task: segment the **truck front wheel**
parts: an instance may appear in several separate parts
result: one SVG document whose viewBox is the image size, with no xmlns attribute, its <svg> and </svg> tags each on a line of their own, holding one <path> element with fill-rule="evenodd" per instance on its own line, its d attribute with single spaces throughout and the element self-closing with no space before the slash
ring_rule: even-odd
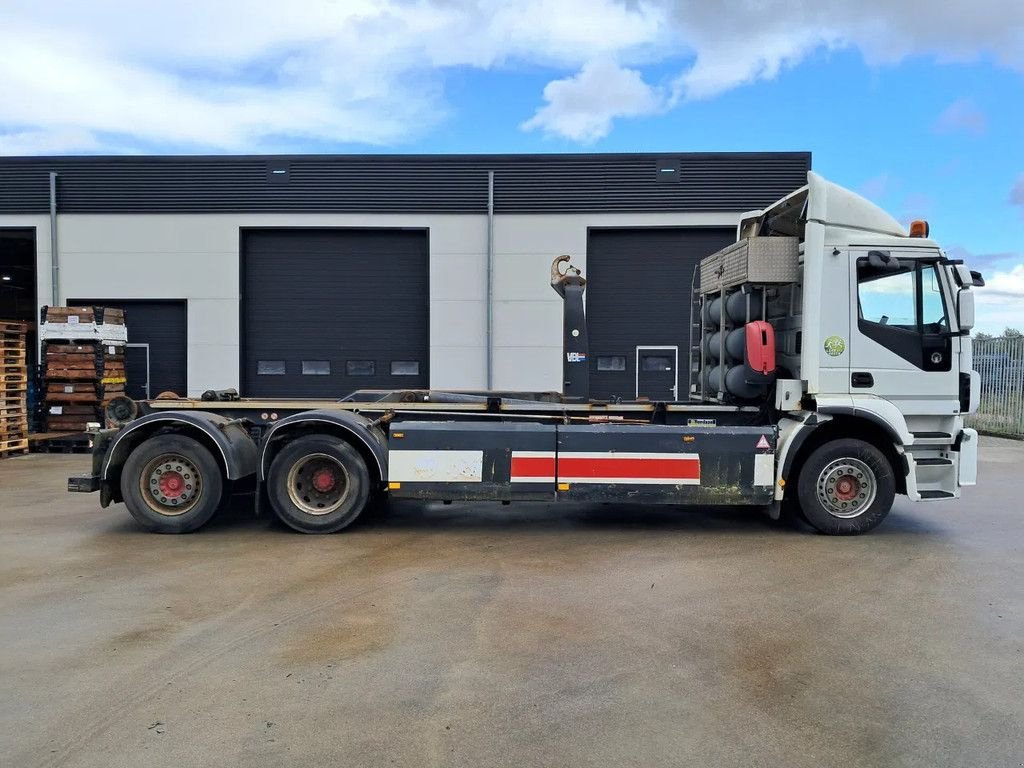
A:
<svg viewBox="0 0 1024 768">
<path fill-rule="evenodd" d="M 282 521 L 294 529 L 304 533 L 332 533 L 346 527 L 356 519 L 366 506 L 371 485 L 366 463 L 356 450 L 338 438 L 325 435 L 310 435 L 296 440 L 286 445 L 272 462 L 267 479 L 267 491 L 272 506 Z"/>
<path fill-rule="evenodd" d="M 120 480 L 122 496 L 131 515 L 147 529 L 160 533 L 184 533 L 194 531 L 206 523 L 220 507 L 224 489 L 221 469 L 209 450 L 193 438 L 174 434 L 162 434 L 147 439 L 132 451 L 124 465 Z"/>
<path fill-rule="evenodd" d="M 825 443 L 814 450 L 803 465 L 798 478 L 797 487 L 800 510 L 806 520 L 819 532 L 831 535 L 853 535 L 867 532 L 879 525 L 889 513 L 895 497 L 895 480 L 890 462 L 878 448 L 866 442 L 855 439 L 842 439 Z"/>
</svg>

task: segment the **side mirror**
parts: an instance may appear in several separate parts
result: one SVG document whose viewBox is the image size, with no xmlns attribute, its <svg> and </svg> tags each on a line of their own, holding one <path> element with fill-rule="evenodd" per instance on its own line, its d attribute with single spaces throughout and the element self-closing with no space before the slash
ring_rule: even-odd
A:
<svg viewBox="0 0 1024 768">
<path fill-rule="evenodd" d="M 981 273 L 976 270 L 971 270 L 963 264 L 958 264 L 954 266 L 954 276 L 957 283 L 960 287 L 968 286 L 981 287 L 985 287 L 985 282 Z"/>
<path fill-rule="evenodd" d="M 892 256 L 889 252 L 879 251 L 870 251 L 868 254 L 868 263 L 871 268 L 878 272 L 895 272 L 900 270 L 902 266 L 898 259 Z"/>
<path fill-rule="evenodd" d="M 971 330 L 975 324 L 975 301 L 973 292 L 969 289 L 961 289 L 957 295 L 957 316 L 958 326 L 961 332 L 966 332 Z"/>
</svg>

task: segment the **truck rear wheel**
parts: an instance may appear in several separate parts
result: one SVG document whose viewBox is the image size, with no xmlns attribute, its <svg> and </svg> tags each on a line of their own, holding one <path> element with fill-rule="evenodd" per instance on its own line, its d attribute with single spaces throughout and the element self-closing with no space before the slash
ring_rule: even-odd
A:
<svg viewBox="0 0 1024 768">
<path fill-rule="evenodd" d="M 814 450 L 802 467 L 797 483 L 798 499 L 802 515 L 819 532 L 832 535 L 853 535 L 867 532 L 879 525 L 889 513 L 895 497 L 895 480 L 890 462 L 878 448 L 866 442 L 855 439 L 842 439 L 825 443 Z"/>
<path fill-rule="evenodd" d="M 130 513 L 138 522 L 151 531 L 162 533 L 184 533 L 193 531 L 206 524 L 220 506 L 224 488 L 220 466 L 207 448 L 194 439 L 183 435 L 165 434 L 148 438 L 132 451 L 124 465 L 120 481 L 122 496 Z"/>
<path fill-rule="evenodd" d="M 267 490 L 271 505 L 282 521 L 294 529 L 304 533 L 333 533 L 351 524 L 365 508 L 369 497 L 371 482 L 365 462 L 358 452 L 340 439 L 326 435 L 313 435 L 300 438 L 286 445 L 272 462 L 267 479 Z"/>
</svg>

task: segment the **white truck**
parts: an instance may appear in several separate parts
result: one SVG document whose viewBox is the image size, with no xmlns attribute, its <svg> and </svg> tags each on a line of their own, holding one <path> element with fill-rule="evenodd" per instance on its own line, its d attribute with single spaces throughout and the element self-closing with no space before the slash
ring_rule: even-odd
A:
<svg viewBox="0 0 1024 768">
<path fill-rule="evenodd" d="M 857 534 L 873 529 L 887 516 L 897 493 L 917 502 L 954 498 L 976 481 L 978 439 L 963 421 L 978 405 L 979 377 L 972 369 L 973 286 L 984 285 L 980 275 L 946 256 L 920 220 L 906 228 L 871 202 L 810 172 L 807 184 L 769 207 L 743 215 L 735 244 L 704 259 L 692 286 L 694 311 L 688 398 L 671 402 L 591 400 L 583 276 L 558 257 L 552 267 L 552 285 L 564 299 L 562 393 L 481 392 L 424 390 L 358 391 L 336 400 L 241 400 L 231 391 L 206 393 L 203 398 L 110 403 L 107 418 L 119 427 L 97 432 L 91 473 L 69 479 L 69 491 L 100 492 L 102 505 L 123 501 L 136 519 L 155 532 L 187 532 L 203 526 L 233 493 L 255 491 L 256 507 L 268 506 L 287 524 L 308 534 L 338 531 L 353 522 L 368 504 L 388 496 L 429 500 L 578 501 L 689 505 L 747 504 L 764 508 L 774 517 L 791 507 L 823 534 Z M 688 289 L 680 285 L 681 307 Z"/>
</svg>

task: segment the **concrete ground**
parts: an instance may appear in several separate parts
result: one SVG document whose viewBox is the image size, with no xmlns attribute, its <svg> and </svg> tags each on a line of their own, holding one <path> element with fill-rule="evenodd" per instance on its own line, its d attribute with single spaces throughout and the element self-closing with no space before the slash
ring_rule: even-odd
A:
<svg viewBox="0 0 1024 768">
<path fill-rule="evenodd" d="M 101 511 L 96 495 L 66 495 L 65 475 L 87 470 L 88 456 L 29 455 L 0 462 L 0 766 L 472 766 L 1017 766 L 1024 765 L 1024 507 L 1021 503 L 1024 444 L 987 439 L 979 485 L 960 501 L 915 506 L 900 500 L 886 524 L 868 536 L 842 540 L 773 526 L 754 513 L 549 506 L 398 506 L 391 514 L 330 537 L 303 537 L 268 519 L 252 520 L 242 504 L 198 534 L 174 537 L 143 533 L 121 506 Z"/>
</svg>

